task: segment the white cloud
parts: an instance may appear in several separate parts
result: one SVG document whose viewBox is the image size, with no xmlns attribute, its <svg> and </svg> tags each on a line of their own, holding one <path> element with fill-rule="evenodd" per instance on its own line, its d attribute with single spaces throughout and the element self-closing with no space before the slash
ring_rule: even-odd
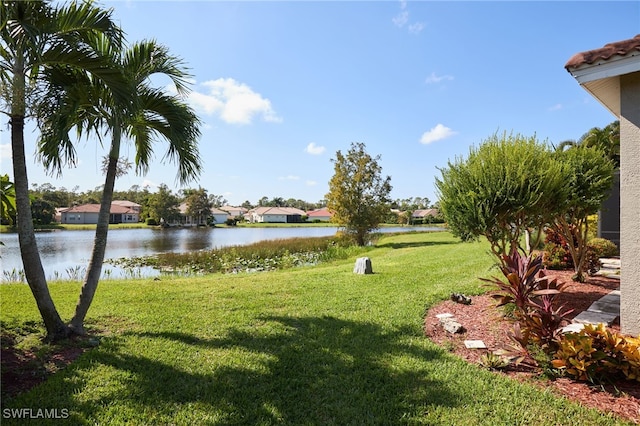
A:
<svg viewBox="0 0 640 426">
<path fill-rule="evenodd" d="M 305 152 L 306 152 L 313 155 L 318 155 L 323 154 L 326 148 L 324 146 L 320 146 L 316 145 L 313 141 L 306 146 Z"/>
<path fill-rule="evenodd" d="M 0 144 L 0 159 L 10 159 L 12 156 L 11 144 L 7 144 Z"/>
<path fill-rule="evenodd" d="M 448 75 L 437 76 L 435 72 L 433 72 L 426 78 L 425 82 L 428 84 L 432 84 L 439 83 L 443 81 L 450 81 L 454 80 L 454 76 Z"/>
<path fill-rule="evenodd" d="M 401 28 L 402 27 L 408 22 L 409 15 L 409 11 L 403 10 L 397 14 L 393 19 L 392 17 L 392 22 L 397 26 Z"/>
<path fill-rule="evenodd" d="M 255 117 L 261 117 L 263 121 L 277 123 L 282 121 L 272 107 L 270 100 L 255 92 L 247 85 L 230 78 L 213 79 L 200 84 L 208 89 L 208 93 L 191 92 L 188 96 L 193 107 L 209 115 L 215 115 L 227 123 L 236 124 L 251 124 Z"/>
<path fill-rule="evenodd" d="M 425 24 L 421 22 L 417 22 L 410 25 L 409 25 L 408 29 L 410 33 L 414 34 L 418 34 L 419 33 L 425 28 Z"/>
<path fill-rule="evenodd" d="M 402 29 L 409 21 L 409 12 L 407 8 L 407 0 L 400 0 L 400 12 L 394 17 L 392 19 L 393 24 Z M 425 28 L 425 24 L 422 22 L 414 22 L 407 27 L 409 32 L 413 34 L 417 34 L 421 32 Z"/>
<path fill-rule="evenodd" d="M 408 21 L 409 13 L 406 9 L 407 4 L 405 0 L 401 0 L 399 1 L 401 10 L 393 19 L 392 17 L 392 21 L 396 26 L 400 27 L 403 27 Z"/>
<path fill-rule="evenodd" d="M 142 185 L 140 185 L 144 188 L 145 187 L 154 188 L 154 189 L 158 188 L 159 185 L 153 181 L 150 180 L 145 178 L 144 180 L 143 178 Z"/>
<path fill-rule="evenodd" d="M 429 144 L 435 142 L 439 140 L 445 139 L 454 135 L 458 133 L 451 129 L 441 124 L 437 124 L 435 127 L 428 131 L 423 134 L 420 140 L 421 144 Z"/>
<path fill-rule="evenodd" d="M 556 104 L 548 108 L 549 111 L 554 111 L 561 110 L 563 108 L 562 104 Z"/>
<path fill-rule="evenodd" d="M 298 180 L 300 179 L 299 176 L 292 175 L 288 175 L 286 176 L 282 176 L 277 179 L 279 180 Z"/>
<path fill-rule="evenodd" d="M 313 186 L 317 185 L 317 182 L 312 180 L 307 180 L 306 183 L 307 186 Z"/>
</svg>

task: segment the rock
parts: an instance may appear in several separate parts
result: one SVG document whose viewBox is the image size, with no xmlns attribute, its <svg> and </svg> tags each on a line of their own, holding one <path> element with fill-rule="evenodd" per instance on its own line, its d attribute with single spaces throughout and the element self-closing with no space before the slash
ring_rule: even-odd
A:
<svg viewBox="0 0 640 426">
<path fill-rule="evenodd" d="M 482 340 L 465 340 L 464 343 L 465 347 L 469 349 L 485 349 L 487 348 L 485 344 Z"/>
<path fill-rule="evenodd" d="M 441 323 L 445 331 L 446 331 L 452 334 L 462 333 L 464 331 L 464 327 L 458 322 L 453 318 L 446 318 L 441 320 Z"/>
<path fill-rule="evenodd" d="M 357 274 L 373 274 L 372 266 L 371 261 L 368 257 L 364 257 L 356 259 L 355 267 L 353 272 Z"/>
<path fill-rule="evenodd" d="M 452 301 L 462 304 L 469 305 L 471 304 L 471 298 L 464 295 L 465 294 L 452 293 L 450 297 Z"/>
</svg>

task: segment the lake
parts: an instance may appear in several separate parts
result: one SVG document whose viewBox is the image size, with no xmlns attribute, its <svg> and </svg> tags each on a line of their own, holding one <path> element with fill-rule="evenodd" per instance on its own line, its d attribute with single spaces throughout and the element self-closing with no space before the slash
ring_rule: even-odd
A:
<svg viewBox="0 0 640 426">
<path fill-rule="evenodd" d="M 161 229 L 151 228 L 129 229 L 113 229 L 109 231 L 105 259 L 115 259 L 125 257 L 138 257 L 170 252 L 183 252 L 203 250 L 238 245 L 245 245 L 264 240 L 283 239 L 298 237 L 318 237 L 335 235 L 337 227 L 241 227 L 233 228 L 179 228 Z M 36 232 L 36 238 L 46 276 L 50 279 L 66 279 L 81 280 L 90 257 L 95 234 L 94 230 L 62 230 L 46 232 Z M 22 268 L 17 233 L 2 233 L 0 239 L 5 245 L 0 247 L 2 275 L 0 281 L 12 281 Z M 118 278 L 130 276 L 154 276 L 160 273 L 152 268 L 138 268 L 134 271 L 124 269 L 104 263 L 103 276 Z M 384 227 L 379 232 L 438 231 L 443 228 L 429 227 Z"/>
</svg>

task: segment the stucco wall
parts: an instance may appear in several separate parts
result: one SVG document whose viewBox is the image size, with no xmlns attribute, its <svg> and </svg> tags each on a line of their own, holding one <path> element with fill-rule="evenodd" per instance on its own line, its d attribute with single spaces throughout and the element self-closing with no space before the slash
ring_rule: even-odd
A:
<svg viewBox="0 0 640 426">
<path fill-rule="evenodd" d="M 287 216 L 285 215 L 276 215 L 269 214 L 265 215 L 261 215 L 258 220 L 259 222 L 270 223 L 286 223 L 287 221 Z"/>
<path fill-rule="evenodd" d="M 608 196 L 605 200 L 599 213 L 598 228 L 598 237 L 607 239 L 615 243 L 618 248 L 620 247 L 620 171 L 616 170 L 614 177 L 614 182 Z"/>
<path fill-rule="evenodd" d="M 620 246 L 621 260 L 621 329 L 623 333 L 636 336 L 640 335 L 640 166 L 640 101 L 640 72 L 620 76 L 621 112 L 620 122 L 621 140 L 620 154 L 621 160 L 621 198 L 620 202 L 621 240 Z"/>
</svg>

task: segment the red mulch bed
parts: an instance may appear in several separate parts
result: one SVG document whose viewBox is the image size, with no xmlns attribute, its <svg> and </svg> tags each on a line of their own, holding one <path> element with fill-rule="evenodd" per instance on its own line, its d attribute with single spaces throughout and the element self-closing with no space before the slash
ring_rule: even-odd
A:
<svg viewBox="0 0 640 426">
<path fill-rule="evenodd" d="M 472 363 L 477 363 L 486 350 L 482 349 L 467 349 L 464 344 L 464 340 L 482 340 L 490 351 L 496 350 L 509 340 L 506 333 L 512 330 L 512 323 L 504 319 L 490 294 L 472 297 L 471 305 L 458 304 L 452 301 L 445 301 L 431 308 L 425 318 L 425 334 L 434 342 L 449 349 L 456 355 Z M 529 380 L 540 373 L 534 370 L 524 371 L 520 368 L 502 370 L 499 374 L 504 374 L 515 379 L 525 381 L 553 389 L 563 395 L 586 406 L 609 412 L 634 423 L 640 424 L 640 386 L 638 382 L 621 380 L 604 386 L 596 386 L 563 378 L 552 380 Z M 579 283 L 571 281 L 572 271 L 547 271 L 547 275 L 554 276 L 568 284 L 560 298 L 560 302 L 566 304 L 567 309 L 575 309 L 568 317 L 572 318 L 588 308 L 592 303 L 613 290 L 619 289 L 619 280 L 600 276 L 587 277 L 587 283 Z M 453 335 L 443 330 L 436 315 L 450 312 L 465 329 L 463 333 Z M 612 330 L 620 331 L 619 321 L 610 326 Z"/>
<path fill-rule="evenodd" d="M 81 342 L 87 338 L 79 337 L 74 337 L 64 344 L 58 345 L 49 353 L 40 356 L 31 350 L 20 350 L 15 347 L 15 340 L 13 336 L 3 334 L 1 337 L 2 345 L 0 352 L 0 359 L 2 375 L 1 379 L 1 395 L 3 399 L 7 397 L 14 397 L 45 381 L 50 375 L 70 364 L 89 348 Z"/>
</svg>

